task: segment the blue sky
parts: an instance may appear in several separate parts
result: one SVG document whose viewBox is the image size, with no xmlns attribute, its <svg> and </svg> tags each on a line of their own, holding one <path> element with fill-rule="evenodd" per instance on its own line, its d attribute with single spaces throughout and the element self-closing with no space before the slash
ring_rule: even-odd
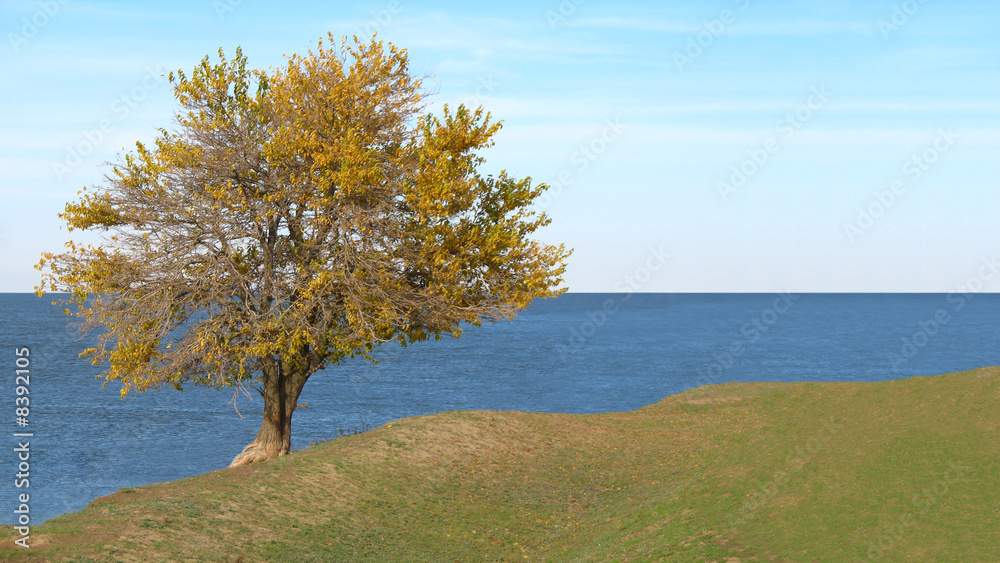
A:
<svg viewBox="0 0 1000 563">
<path fill-rule="evenodd" d="M 1000 254 L 999 189 L 1000 158 L 1000 6 L 985 2 L 819 0 L 815 1 L 613 2 L 574 0 L 490 4 L 401 0 L 366 2 L 265 2 L 261 0 L 181 0 L 159 3 L 9 0 L 0 5 L 0 101 L 0 292 L 30 292 L 39 279 L 33 267 L 42 252 L 59 250 L 69 237 L 56 215 L 81 187 L 101 182 L 101 164 L 171 123 L 175 104 L 162 72 L 192 68 L 206 55 L 241 46 L 255 67 L 279 66 L 283 53 L 306 52 L 320 36 L 371 33 L 409 50 L 413 72 L 429 75 L 433 104 L 470 102 L 483 105 L 506 124 L 487 156 L 486 171 L 505 170 L 551 184 L 552 192 L 537 203 L 554 221 L 539 237 L 575 248 L 566 277 L 570 291 L 758 292 L 791 291 L 949 292 L 971 283 L 985 291 L 1000 291 L 995 261 Z M 74 231 L 73 240 L 97 240 Z"/>
</svg>

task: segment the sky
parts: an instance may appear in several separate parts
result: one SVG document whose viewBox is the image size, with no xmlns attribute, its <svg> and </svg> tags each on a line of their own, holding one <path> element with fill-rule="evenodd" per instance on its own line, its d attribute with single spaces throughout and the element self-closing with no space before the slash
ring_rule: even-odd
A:
<svg viewBox="0 0 1000 563">
<path fill-rule="evenodd" d="M 485 151 L 484 173 L 503 171 L 551 185 L 535 205 L 553 220 L 536 238 L 574 248 L 564 280 L 572 292 L 905 292 L 1000 291 L 1000 191 L 996 187 L 1000 166 L 1000 4 L 983 1 L 746 0 L 627 2 L 584 0 L 488 3 L 379 0 L 373 2 L 226 0 L 179 0 L 150 3 L 68 0 L 4 0 L 0 10 L 0 292 L 32 292 L 41 275 L 33 268 L 43 251 L 60 251 L 66 241 L 99 242 L 93 234 L 66 231 L 57 215 L 82 187 L 99 185 L 109 163 L 171 124 L 177 106 L 164 73 L 179 69 L 190 71 L 205 56 L 242 47 L 253 67 L 281 66 L 285 54 L 304 53 L 328 34 L 379 38 L 408 50 L 412 72 L 427 76 L 432 111 L 444 104 L 481 105 L 504 123 L 493 147 Z"/>
</svg>

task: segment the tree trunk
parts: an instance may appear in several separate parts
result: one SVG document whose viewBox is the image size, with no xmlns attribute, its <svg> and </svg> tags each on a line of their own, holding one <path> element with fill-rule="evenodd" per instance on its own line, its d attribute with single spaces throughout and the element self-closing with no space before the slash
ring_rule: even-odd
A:
<svg viewBox="0 0 1000 563">
<path fill-rule="evenodd" d="M 263 391 L 264 405 L 262 424 L 254 441 L 245 447 L 241 453 L 235 457 L 230 466 L 235 467 L 272 459 L 290 453 L 291 418 L 296 407 L 298 398 L 309 374 L 302 371 L 289 368 L 283 361 L 277 360 L 264 367 Z"/>
</svg>

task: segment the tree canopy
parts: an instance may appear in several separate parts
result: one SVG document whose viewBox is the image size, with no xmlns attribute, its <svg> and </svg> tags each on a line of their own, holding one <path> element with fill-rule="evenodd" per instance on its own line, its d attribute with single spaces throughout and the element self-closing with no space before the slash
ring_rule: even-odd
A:
<svg viewBox="0 0 1000 563">
<path fill-rule="evenodd" d="M 217 63 L 206 57 L 190 74 L 180 71 L 168 75 L 179 106 L 173 129 L 162 128 L 152 145 L 140 143 L 110 166 L 102 184 L 83 189 L 61 215 L 70 228 L 104 233 L 99 245 L 68 243 L 65 253 L 44 253 L 38 267 L 44 272 L 37 292 L 68 291 L 67 310 L 97 332 L 96 345 L 81 353 L 104 367 L 103 378 L 120 383 L 122 395 L 167 385 L 256 386 L 264 398 L 264 419 L 258 436 L 232 463 L 238 465 L 289 453 L 291 416 L 304 383 L 314 372 L 351 356 L 368 356 L 377 345 L 393 341 L 404 344 L 461 333 L 462 324 L 511 318 L 534 298 L 559 295 L 568 250 L 530 238 L 549 219 L 530 205 L 548 186 L 502 173 L 483 176 L 479 151 L 491 145 L 502 125 L 481 108 L 443 107 L 440 115 L 426 113 L 422 80 L 410 73 L 406 51 L 373 38 L 369 43 L 330 37 L 304 56 L 293 55 L 278 69 L 250 69 L 240 48 L 230 60 L 220 49 Z"/>
</svg>

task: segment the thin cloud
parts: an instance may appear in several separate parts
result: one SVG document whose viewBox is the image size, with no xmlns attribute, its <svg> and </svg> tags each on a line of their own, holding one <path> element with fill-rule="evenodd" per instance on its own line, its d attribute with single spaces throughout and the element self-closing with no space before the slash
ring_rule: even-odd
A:
<svg viewBox="0 0 1000 563">
<path fill-rule="evenodd" d="M 551 119 L 567 119 L 578 120 L 581 115 L 605 115 L 630 116 L 635 119 L 647 120 L 652 117 L 730 114 L 757 114 L 767 111 L 779 116 L 795 109 L 786 102 L 759 101 L 739 102 L 721 100 L 716 102 L 636 104 L 599 96 L 564 97 L 514 97 L 495 96 L 488 98 L 486 106 L 508 119 L 519 117 L 543 117 Z M 880 113 L 974 112 L 1000 114 L 1000 103 L 974 101 L 902 102 L 859 101 L 850 103 L 833 103 L 823 108 L 824 112 L 840 114 L 849 113 L 861 114 Z"/>
<path fill-rule="evenodd" d="M 141 21 L 181 21 L 182 19 L 175 14 L 171 14 L 161 11 L 140 10 L 122 7 L 118 5 L 88 2 L 71 2 L 64 7 L 65 11 L 70 14 L 93 17 L 104 19 L 111 19 Z"/>
<path fill-rule="evenodd" d="M 726 26 L 724 33 L 738 35 L 813 35 L 846 33 L 871 34 L 878 30 L 875 25 L 869 22 L 835 22 L 806 20 L 804 21 L 755 22 L 735 22 Z M 673 20 L 669 21 L 632 18 L 607 17 L 575 20 L 566 24 L 571 27 L 584 27 L 609 28 L 679 34 L 694 34 L 705 30 L 704 24 L 699 22 Z"/>
<path fill-rule="evenodd" d="M 454 15 L 445 17 L 437 13 L 430 13 L 415 17 L 398 17 L 387 24 L 381 36 L 412 50 L 420 48 L 467 52 L 486 51 L 512 58 L 528 55 L 549 55 L 562 54 L 599 55 L 616 54 L 614 46 L 587 42 L 558 41 L 546 38 L 537 33 L 542 30 L 549 31 L 542 20 L 535 26 L 517 25 L 513 22 L 500 18 L 467 17 Z M 618 54 L 626 54 L 621 50 Z"/>
</svg>

